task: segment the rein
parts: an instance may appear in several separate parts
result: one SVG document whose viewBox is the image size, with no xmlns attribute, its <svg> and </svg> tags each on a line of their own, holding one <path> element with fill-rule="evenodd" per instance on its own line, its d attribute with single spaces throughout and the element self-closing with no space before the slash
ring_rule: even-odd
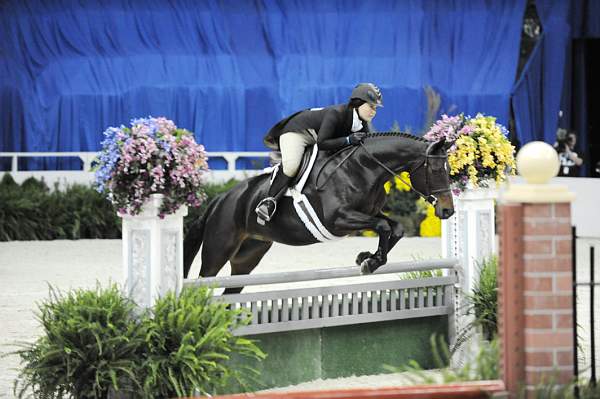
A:
<svg viewBox="0 0 600 399">
<path fill-rule="evenodd" d="M 366 148 L 362 142 L 360 144 L 370 158 L 373 160 L 385 170 L 393 176 L 397 178 L 415 192 L 422 198 L 431 204 L 435 206 L 437 202 L 437 197 L 431 194 L 434 194 L 445 191 L 447 190 L 437 190 L 433 192 L 428 195 L 422 194 L 419 190 L 415 189 L 413 185 L 409 182 L 405 181 L 401 176 L 397 174 L 392 170 L 380 161 Z M 418 169 L 423 166 L 427 168 L 428 158 L 433 156 L 431 156 L 426 153 L 424 161 L 419 164 L 412 172 L 416 171 Z M 429 175 L 426 170 L 425 174 L 426 178 L 426 186 L 429 187 Z"/>
<path fill-rule="evenodd" d="M 333 175 L 336 170 L 351 156 L 360 148 L 355 146 L 335 167 L 331 174 L 326 178 L 322 186 L 318 185 L 319 178 L 326 165 L 332 160 L 333 160 L 334 156 L 343 151 L 348 147 L 344 148 L 330 156 L 321 167 L 318 172 L 316 177 L 315 184 L 317 191 L 322 191 L 325 185 Z"/>
</svg>

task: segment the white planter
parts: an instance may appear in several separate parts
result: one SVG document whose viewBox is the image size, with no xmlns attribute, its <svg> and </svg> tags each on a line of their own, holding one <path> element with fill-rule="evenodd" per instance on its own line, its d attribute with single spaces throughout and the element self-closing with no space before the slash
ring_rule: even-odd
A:
<svg viewBox="0 0 600 399">
<path fill-rule="evenodd" d="M 183 282 L 183 217 L 187 215 L 187 207 L 183 206 L 174 214 L 165 216 L 163 220 L 158 217 L 158 211 L 162 203 L 163 196 L 159 194 L 153 194 L 149 202 L 145 204 L 140 214 L 135 216 L 119 215 L 122 219 L 122 247 L 124 279 L 124 286 L 128 295 L 141 307 L 151 307 L 157 298 L 171 291 L 180 292 Z"/>
<path fill-rule="evenodd" d="M 495 215 L 494 204 L 498 194 L 496 188 L 478 188 L 466 190 L 459 195 L 454 197 L 455 214 L 450 218 L 442 221 L 442 257 L 453 257 L 459 259 L 461 269 L 459 273 L 461 288 L 464 292 L 471 292 L 478 277 L 478 263 L 496 253 L 495 230 Z"/>
</svg>

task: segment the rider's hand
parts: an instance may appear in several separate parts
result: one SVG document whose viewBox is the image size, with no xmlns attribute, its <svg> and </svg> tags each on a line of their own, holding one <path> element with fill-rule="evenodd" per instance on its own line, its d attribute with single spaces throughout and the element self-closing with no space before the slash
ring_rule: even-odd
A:
<svg viewBox="0 0 600 399">
<path fill-rule="evenodd" d="M 356 133 L 351 133 L 347 138 L 348 144 L 353 145 L 357 145 L 361 143 L 367 134 L 363 132 L 354 132 Z"/>
</svg>

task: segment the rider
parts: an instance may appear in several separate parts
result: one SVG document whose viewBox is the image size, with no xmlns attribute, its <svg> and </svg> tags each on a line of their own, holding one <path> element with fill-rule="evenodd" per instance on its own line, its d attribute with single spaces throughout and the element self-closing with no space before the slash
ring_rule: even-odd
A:
<svg viewBox="0 0 600 399">
<path fill-rule="evenodd" d="M 353 89 L 348 104 L 335 105 L 323 108 L 315 108 L 297 112 L 279 122 L 271 128 L 264 138 L 264 142 L 267 147 L 281 152 L 283 174 L 278 172 L 270 187 L 268 196 L 260 201 L 255 211 L 263 222 L 271 220 L 277 208 L 277 202 L 283 195 L 297 173 L 306 147 L 317 143 L 319 150 L 335 151 L 349 145 L 357 145 L 361 143 L 366 133 L 370 132 L 370 123 L 375 116 L 377 107 L 383 106 L 381 91 L 374 83 L 360 83 Z"/>
</svg>

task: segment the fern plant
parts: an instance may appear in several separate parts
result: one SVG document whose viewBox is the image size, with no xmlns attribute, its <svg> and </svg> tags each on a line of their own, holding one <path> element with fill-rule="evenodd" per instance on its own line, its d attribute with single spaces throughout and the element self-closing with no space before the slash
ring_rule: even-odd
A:
<svg viewBox="0 0 600 399">
<path fill-rule="evenodd" d="M 148 332 L 146 360 L 144 364 L 144 390 L 148 396 L 158 398 L 192 396 L 196 394 L 214 394 L 225 388 L 230 383 L 235 381 L 244 386 L 247 380 L 253 378 L 254 370 L 232 368 L 229 362 L 232 354 L 261 361 L 266 355 L 251 340 L 233 335 L 233 329 L 248 322 L 248 316 L 240 310 L 233 310 L 225 303 L 213 300 L 211 290 L 203 287 L 186 289 L 178 296 L 171 293 L 156 302 L 152 317 L 146 319 L 144 330 Z"/>
<path fill-rule="evenodd" d="M 479 278 L 473 289 L 473 293 L 466 295 L 471 305 L 475 315 L 475 325 L 481 327 L 483 333 L 484 339 L 491 341 L 497 333 L 497 316 L 498 302 L 497 297 L 498 283 L 497 278 L 498 264 L 498 260 L 497 256 L 493 256 L 478 263 L 479 274 Z"/>
<path fill-rule="evenodd" d="M 249 317 L 240 310 L 230 309 L 227 304 L 214 300 L 210 288 L 186 289 L 178 296 L 171 293 L 158 300 L 154 308 L 143 311 L 123 295 L 113 283 L 107 290 L 97 286 L 95 290 L 74 290 L 64 294 L 51 288 L 50 298 L 40 304 L 38 317 L 43 333 L 34 343 L 18 343 L 19 349 L 6 355 L 17 354 L 21 359 L 22 367 L 15 382 L 14 393 L 20 398 L 31 394 L 37 398 L 57 398 L 70 397 L 78 399 L 117 397 L 136 398 L 161 398 L 215 393 L 226 388 L 229 383 L 236 382 L 244 388 L 247 381 L 255 382 L 257 373 L 253 368 L 229 361 L 232 355 L 251 358 L 260 361 L 266 356 L 250 339 L 234 336 L 233 330 L 247 321 Z"/>
<path fill-rule="evenodd" d="M 44 332 L 34 343 L 19 343 L 20 349 L 12 353 L 20 355 L 23 366 L 15 383 L 14 394 L 21 398 L 31 392 L 34 397 L 47 398 L 62 398 L 66 396 L 77 398 L 106 398 L 110 390 L 135 392 L 140 390 L 142 386 L 136 376 L 139 368 L 137 363 L 145 337 L 145 332 L 138 322 L 135 313 L 136 306 L 121 295 L 115 284 L 104 290 L 98 286 L 93 290 L 75 290 L 64 294 L 50 287 L 50 298 L 40 304 L 37 318 Z"/>
<path fill-rule="evenodd" d="M 476 282 L 471 293 L 464 293 L 464 303 L 459 310 L 462 314 L 470 314 L 474 317 L 462 329 L 457 335 L 456 342 L 452 350 L 452 354 L 473 337 L 477 332 L 481 332 L 484 340 L 491 341 L 497 334 L 497 308 L 498 310 L 497 295 L 498 285 L 497 278 L 498 260 L 496 256 L 477 262 L 479 278 Z"/>
</svg>

